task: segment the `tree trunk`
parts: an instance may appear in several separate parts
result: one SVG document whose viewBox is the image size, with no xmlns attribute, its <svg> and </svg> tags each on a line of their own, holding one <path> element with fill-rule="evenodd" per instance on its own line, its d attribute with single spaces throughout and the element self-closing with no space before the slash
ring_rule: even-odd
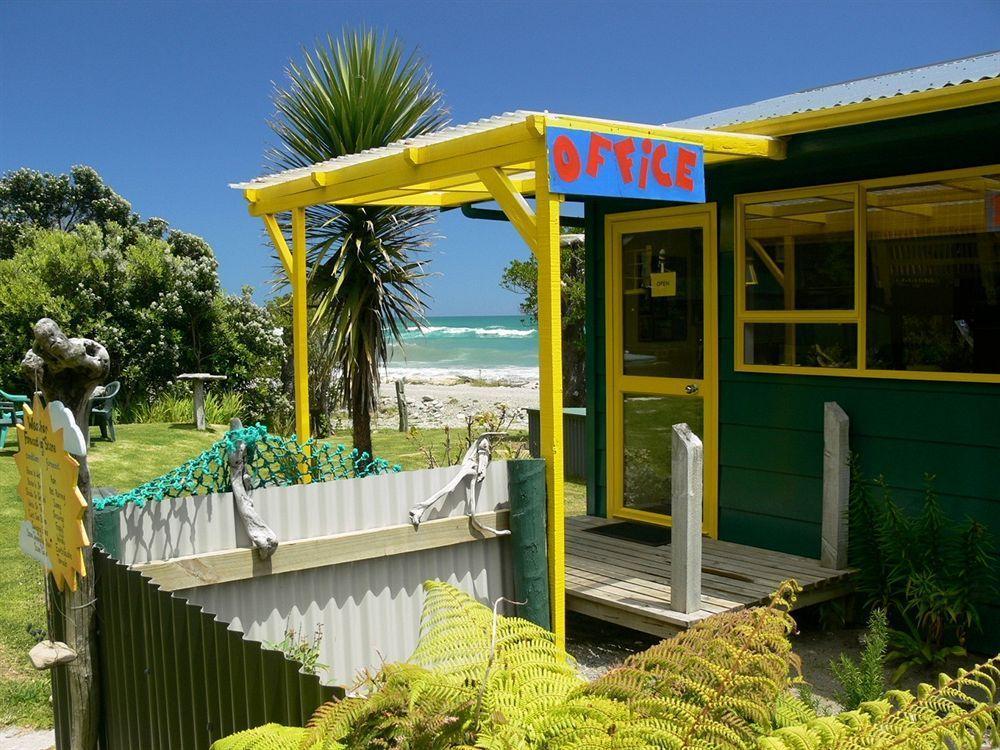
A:
<svg viewBox="0 0 1000 750">
<path fill-rule="evenodd" d="M 89 448 L 89 422 L 90 400 L 96 387 L 103 382 L 110 370 L 108 354 L 104 346 L 90 339 L 67 338 L 53 320 L 44 317 L 34 325 L 34 342 L 22 361 L 22 372 L 26 379 L 41 390 L 47 402 L 60 401 L 71 410 Z M 79 580 L 77 591 L 53 592 L 54 596 L 63 596 L 62 610 L 65 614 L 66 643 L 77 653 L 77 658 L 65 666 L 69 680 L 70 700 L 70 746 L 75 750 L 93 750 L 97 748 L 98 726 L 100 715 L 99 690 L 100 686 L 96 645 L 96 608 L 92 548 L 86 545 L 82 550 L 85 568 L 89 574 Z M 83 521 L 89 540 L 94 538 L 93 514 L 90 505 L 92 497 L 90 476 L 87 455 L 73 457 L 79 462 L 78 487 L 87 503 Z"/>
<path fill-rule="evenodd" d="M 372 445 L 371 422 L 371 412 L 366 398 L 362 394 L 364 389 L 358 388 L 353 388 L 351 410 L 353 444 L 359 453 L 367 452 L 369 456 L 374 456 Z"/>
</svg>

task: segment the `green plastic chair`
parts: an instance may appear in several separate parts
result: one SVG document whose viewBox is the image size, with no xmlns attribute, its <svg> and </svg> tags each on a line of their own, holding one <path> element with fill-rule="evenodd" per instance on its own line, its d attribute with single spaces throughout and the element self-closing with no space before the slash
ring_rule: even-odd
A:
<svg viewBox="0 0 1000 750">
<path fill-rule="evenodd" d="M 102 388 L 103 392 L 91 399 L 91 407 L 89 425 L 100 427 L 102 439 L 116 441 L 116 434 L 114 420 L 114 404 L 121 387 L 119 381 L 113 381 Z"/>
<path fill-rule="evenodd" d="M 7 433 L 10 428 L 23 421 L 23 405 L 28 404 L 30 400 L 28 396 L 7 393 L 0 388 L 0 449 L 5 448 Z"/>
</svg>

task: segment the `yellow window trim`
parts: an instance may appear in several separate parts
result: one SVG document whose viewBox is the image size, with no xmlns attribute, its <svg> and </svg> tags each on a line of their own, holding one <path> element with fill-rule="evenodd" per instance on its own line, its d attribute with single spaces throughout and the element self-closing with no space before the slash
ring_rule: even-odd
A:
<svg viewBox="0 0 1000 750">
<path fill-rule="evenodd" d="M 734 199 L 734 319 L 734 371 L 790 375 L 807 375 L 923 381 L 982 383 L 1000 383 L 1000 374 L 870 369 L 866 367 L 867 347 L 867 211 L 866 194 L 868 190 L 934 181 L 954 180 L 1000 173 L 1000 163 L 980 167 L 915 174 L 885 178 L 736 195 Z M 745 207 L 753 203 L 821 196 L 828 197 L 839 194 L 852 194 L 856 196 L 855 229 L 855 306 L 853 310 L 756 311 L 746 310 L 745 271 L 747 258 L 743 218 Z M 751 365 L 744 362 L 744 325 L 748 323 L 836 323 L 857 325 L 857 366 L 850 368 L 830 368 L 788 365 Z"/>
</svg>

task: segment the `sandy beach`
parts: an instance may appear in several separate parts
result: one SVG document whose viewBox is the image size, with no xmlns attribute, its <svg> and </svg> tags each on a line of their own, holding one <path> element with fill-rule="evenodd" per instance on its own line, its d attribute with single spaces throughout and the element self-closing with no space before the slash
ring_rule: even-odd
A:
<svg viewBox="0 0 1000 750">
<path fill-rule="evenodd" d="M 464 426 L 467 416 L 495 410 L 496 404 L 504 404 L 516 414 L 514 427 L 527 428 L 527 419 L 524 409 L 538 406 L 538 380 L 498 383 L 485 380 L 449 377 L 415 378 L 407 377 L 405 383 L 405 390 L 408 407 L 409 424 L 414 427 Z M 391 377 L 383 381 L 380 392 L 379 427 L 396 425 L 398 418 L 395 387 L 396 379 Z"/>
</svg>

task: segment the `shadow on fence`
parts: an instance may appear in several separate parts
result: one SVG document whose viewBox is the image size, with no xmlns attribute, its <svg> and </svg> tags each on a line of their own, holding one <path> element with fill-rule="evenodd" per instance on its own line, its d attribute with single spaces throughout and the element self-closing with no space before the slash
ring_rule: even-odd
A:
<svg viewBox="0 0 1000 750">
<path fill-rule="evenodd" d="M 96 578 L 102 716 L 101 747 L 105 750 L 207 749 L 213 741 L 235 732 L 270 722 L 303 726 L 318 706 L 339 694 L 335 688 L 321 685 L 317 676 L 300 672 L 301 664 L 250 640 L 183 599 L 162 590 L 138 573 L 95 549 L 93 574 Z M 69 750 L 69 699 L 66 667 L 51 671 L 58 750 Z M 63 639 L 61 617 L 51 623 L 53 637 Z"/>
</svg>

